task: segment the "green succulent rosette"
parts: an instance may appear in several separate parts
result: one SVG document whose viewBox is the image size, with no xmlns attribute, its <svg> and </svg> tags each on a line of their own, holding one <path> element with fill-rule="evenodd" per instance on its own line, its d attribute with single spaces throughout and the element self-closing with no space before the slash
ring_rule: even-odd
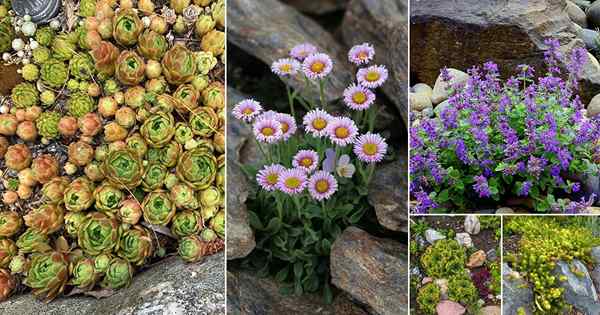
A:
<svg viewBox="0 0 600 315">
<path fill-rule="evenodd" d="M 197 209 L 200 205 L 197 198 L 193 188 L 188 185 L 184 183 L 179 182 L 170 189 L 170 193 L 171 199 L 175 204 L 177 208 L 186 209 Z"/>
<path fill-rule="evenodd" d="M 200 92 L 195 89 L 192 84 L 185 84 L 179 86 L 175 92 L 173 93 L 173 97 L 179 101 L 176 108 L 179 112 L 184 113 L 192 112 L 198 107 L 198 103 L 200 98 Z"/>
<path fill-rule="evenodd" d="M 191 129 L 187 124 L 182 122 L 178 122 L 175 126 L 175 132 L 174 137 L 177 142 L 183 145 L 184 144 L 188 141 L 192 139 L 194 135 Z"/>
<path fill-rule="evenodd" d="M 54 58 L 50 58 L 41 65 L 40 73 L 40 77 L 43 83 L 48 86 L 52 88 L 61 88 L 67 81 L 69 77 L 69 70 L 63 61 Z"/>
<path fill-rule="evenodd" d="M 149 148 L 146 153 L 145 158 L 150 163 L 160 163 L 161 151 L 161 149 L 159 148 Z"/>
<path fill-rule="evenodd" d="M 114 255 L 107 253 L 106 253 L 95 256 L 94 261 L 94 266 L 96 271 L 101 273 L 105 273 L 108 269 L 112 260 L 114 259 Z"/>
<path fill-rule="evenodd" d="M 39 116 L 36 121 L 36 125 L 38 134 L 44 138 L 49 139 L 54 139 L 59 137 L 58 124 L 62 116 L 60 113 L 53 111 L 44 111 Z"/>
<path fill-rule="evenodd" d="M 24 82 L 19 84 L 18 84 L 12 89 L 11 98 L 16 108 L 25 108 L 37 105 L 39 102 L 39 93 L 35 86 L 30 83 Z"/>
<path fill-rule="evenodd" d="M 73 40 L 68 34 L 61 34 L 57 36 L 53 39 L 52 47 L 53 57 L 58 60 L 62 61 L 66 61 L 72 58 L 76 50 L 76 45 L 77 39 Z M 74 31 L 73 33 L 77 35 Z"/>
<path fill-rule="evenodd" d="M 51 234 L 61 229 L 64 222 L 64 210 L 61 206 L 50 204 L 45 204 L 33 209 L 23 217 L 26 226 L 30 228 L 38 231 L 44 234 Z"/>
<path fill-rule="evenodd" d="M 118 188 L 114 186 L 109 183 L 102 183 L 94 192 L 95 208 L 99 211 L 110 213 L 116 212 L 120 205 L 120 203 L 125 199 L 125 194 Z"/>
<path fill-rule="evenodd" d="M 137 153 L 130 149 L 121 149 L 119 150 L 112 150 L 107 156 L 103 163 L 103 169 L 107 179 L 110 183 L 121 189 L 125 188 L 132 189 L 139 185 L 142 181 L 142 178 L 144 171 L 141 160 Z"/>
<path fill-rule="evenodd" d="M 86 254 L 94 256 L 104 253 L 110 253 L 113 249 L 118 248 L 119 234 L 119 225 L 117 220 L 99 212 L 93 212 L 88 215 L 85 221 L 81 226 L 78 232 L 77 242 Z"/>
<path fill-rule="evenodd" d="M 115 75 L 118 80 L 122 83 L 126 85 L 133 86 L 138 84 L 144 79 L 145 71 L 145 65 L 144 61 L 138 54 L 133 51 L 123 51 L 119 56 L 116 63 L 116 68 Z"/>
<path fill-rule="evenodd" d="M 30 265 L 30 261 L 23 255 L 18 255 L 14 257 L 13 258 L 9 264 L 9 268 L 12 274 L 25 274 L 29 269 Z"/>
<path fill-rule="evenodd" d="M 11 50 L 12 44 L 13 39 L 15 38 L 15 34 L 13 26 L 11 24 L 9 19 L 0 19 L 0 53 L 3 53 L 8 51 Z"/>
<path fill-rule="evenodd" d="M 42 46 L 40 46 L 32 50 L 32 55 L 33 61 L 35 64 L 42 65 L 42 64 L 50 59 L 50 57 L 51 53 L 49 48 Z"/>
<path fill-rule="evenodd" d="M 216 185 L 221 188 L 223 188 L 225 184 L 225 176 L 226 168 L 222 166 L 223 167 L 219 167 L 215 181 Z"/>
<path fill-rule="evenodd" d="M 197 64 L 198 72 L 199 74 L 204 75 L 208 74 L 217 64 L 218 63 L 217 59 L 211 52 L 199 51 L 200 52 L 195 52 L 194 55 Z"/>
<path fill-rule="evenodd" d="M 146 169 L 143 177 L 142 184 L 142 188 L 146 191 L 153 191 L 158 189 L 162 187 L 166 176 L 168 171 L 166 167 L 160 164 L 150 164 Z"/>
<path fill-rule="evenodd" d="M 95 73 L 95 69 L 94 64 L 91 58 L 88 54 L 76 54 L 69 62 L 69 70 L 71 75 L 79 80 L 90 80 Z"/>
<path fill-rule="evenodd" d="M 58 295 L 63 292 L 69 276 L 68 267 L 68 262 L 66 258 L 62 253 L 56 252 L 45 254 L 41 254 L 33 255 L 31 261 L 31 266 L 24 281 L 24 284 L 31 288 L 33 293 L 37 298 L 48 302 L 52 300 Z"/>
<path fill-rule="evenodd" d="M 220 238 L 224 238 L 225 234 L 225 215 L 224 211 L 220 210 L 209 222 L 209 226 Z"/>
<path fill-rule="evenodd" d="M 145 221 L 151 224 L 160 225 L 167 225 L 171 220 L 175 214 L 176 210 L 175 204 L 171 200 L 167 192 L 160 190 L 148 193 L 146 196 L 142 204 L 142 208 L 143 216 Z"/>
<path fill-rule="evenodd" d="M 96 11 L 96 0 L 82 0 L 80 1 L 79 10 L 79 15 L 83 17 L 91 17 L 95 15 Z"/>
<path fill-rule="evenodd" d="M 69 114 L 77 118 L 79 118 L 90 112 L 95 111 L 96 105 L 93 98 L 86 94 L 82 92 L 77 92 L 70 96 L 67 102 L 67 107 Z"/>
<path fill-rule="evenodd" d="M 29 228 L 17 238 L 16 244 L 19 249 L 20 253 L 35 253 L 33 252 L 41 253 L 46 252 L 52 250 L 49 244 L 49 240 L 47 235 L 40 232 L 34 229 Z"/>
<path fill-rule="evenodd" d="M 99 279 L 101 274 L 96 270 L 95 265 L 95 260 L 90 258 L 82 258 L 77 261 L 70 270 L 71 278 L 67 284 L 75 286 L 83 290 L 91 290 L 95 285 Z"/>
<path fill-rule="evenodd" d="M 139 155 L 137 156 L 143 157 L 146 153 L 148 149 L 148 147 L 145 141 L 141 135 L 142 134 L 136 133 L 126 139 L 126 143 L 129 148 L 134 151 Z"/>
<path fill-rule="evenodd" d="M 180 107 L 182 103 L 181 103 L 175 98 L 167 94 L 154 95 L 150 92 L 147 97 L 153 105 L 152 111 L 157 112 L 170 113 L 176 108 Z"/>
<path fill-rule="evenodd" d="M 119 11 L 117 15 L 114 16 L 113 21 L 113 37 L 117 43 L 123 46 L 131 46 L 137 43 L 139 37 L 144 28 L 144 26 L 137 14 L 133 9 L 124 9 Z"/>
<path fill-rule="evenodd" d="M 172 115 L 168 113 L 159 112 L 159 113 L 154 114 L 144 121 L 143 125 L 141 127 L 140 132 L 142 136 L 151 147 L 158 148 L 165 146 L 172 138 L 174 134 L 174 119 Z"/>
<path fill-rule="evenodd" d="M 168 168 L 174 167 L 177 163 L 179 157 L 182 153 L 182 148 L 180 144 L 176 142 L 171 141 L 164 146 L 161 150 L 159 159 L 160 163 Z"/>
<path fill-rule="evenodd" d="M 18 252 L 18 249 L 14 241 L 10 239 L 0 239 L 0 268 L 7 268 L 13 258 L 13 257 L 17 256 Z"/>
<path fill-rule="evenodd" d="M 113 258 L 110 263 L 105 273 L 105 275 L 100 285 L 106 288 L 117 289 L 129 286 L 131 282 L 133 275 L 133 268 L 130 263 L 126 260 L 119 258 Z"/>
<path fill-rule="evenodd" d="M 43 185 L 41 190 L 43 198 L 46 203 L 57 204 L 63 202 L 64 194 L 65 190 L 69 187 L 70 181 L 65 177 L 55 177 L 48 182 Z"/>
<path fill-rule="evenodd" d="M 64 217 L 64 224 L 67 235 L 73 238 L 76 238 L 78 233 L 79 229 L 85 221 L 87 217 L 85 213 L 81 212 L 68 212 Z"/>
<path fill-rule="evenodd" d="M 193 81 L 197 66 L 191 51 L 181 44 L 176 44 L 169 50 L 165 54 L 162 61 L 163 74 L 168 82 L 173 85 L 179 85 Z"/>
<path fill-rule="evenodd" d="M 11 237 L 17 233 L 21 227 L 23 223 L 21 216 L 17 213 L 13 211 L 2 211 L 0 214 L 0 237 Z"/>
<path fill-rule="evenodd" d="M 148 59 L 159 60 L 163 57 L 166 52 L 168 48 L 168 43 L 165 37 L 161 34 L 155 32 L 147 28 L 140 36 L 139 38 L 137 50 L 139 54 Z"/>
<path fill-rule="evenodd" d="M 214 186 L 209 186 L 209 187 L 199 192 L 199 196 L 200 204 L 204 207 L 211 207 L 218 206 L 222 200 L 221 193 L 220 189 Z"/>
<path fill-rule="evenodd" d="M 208 107 L 200 107 L 193 112 L 191 117 L 190 124 L 192 131 L 195 135 L 205 138 L 212 136 L 218 129 L 219 119 L 216 113 L 212 108 Z"/>
<path fill-rule="evenodd" d="M 207 254 L 207 243 L 203 242 L 197 235 L 192 235 L 184 237 L 179 240 L 178 253 L 183 260 L 187 262 L 196 262 L 198 261 Z"/>
<path fill-rule="evenodd" d="M 195 211 L 187 210 L 182 212 L 178 212 L 174 217 L 171 226 L 171 232 L 175 235 L 181 238 L 199 233 L 203 226 L 201 216 Z"/>
<path fill-rule="evenodd" d="M 148 258 L 152 256 L 153 252 L 153 248 L 152 239 L 148 231 L 140 226 L 133 226 L 132 228 L 124 232 L 120 240 L 119 249 L 117 253 L 118 256 L 137 266 L 143 265 Z"/>
<path fill-rule="evenodd" d="M 211 242 L 215 241 L 218 237 L 216 233 L 211 229 L 206 228 L 202 230 L 200 234 L 200 238 L 205 242 Z"/>
<path fill-rule="evenodd" d="M 181 182 L 186 183 L 197 190 L 207 189 L 212 184 L 216 177 L 217 163 L 215 156 L 209 151 L 201 147 L 198 147 L 194 149 L 183 153 L 180 158 L 176 168 L 176 173 Z"/>
<path fill-rule="evenodd" d="M 70 211 L 77 212 L 85 210 L 89 208 L 94 202 L 94 187 L 91 181 L 84 177 L 80 177 L 73 181 L 65 191 L 63 200 L 66 209 Z"/>
<path fill-rule="evenodd" d="M 47 46 L 51 45 L 53 41 L 55 36 L 55 32 L 54 31 L 51 27 L 47 26 L 48 27 L 42 27 L 37 30 L 35 34 L 35 38 L 36 40 L 40 45 Z"/>
</svg>

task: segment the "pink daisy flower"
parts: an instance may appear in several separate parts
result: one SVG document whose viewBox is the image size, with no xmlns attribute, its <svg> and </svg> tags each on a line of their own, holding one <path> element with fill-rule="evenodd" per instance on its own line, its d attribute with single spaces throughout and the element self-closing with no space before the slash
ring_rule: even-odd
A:
<svg viewBox="0 0 600 315">
<path fill-rule="evenodd" d="M 309 56 L 304 60 L 302 67 L 303 67 L 303 71 L 307 77 L 313 80 L 317 79 L 321 79 L 328 75 L 332 70 L 333 64 L 331 58 L 327 54 L 321 53 L 317 53 Z"/>
<path fill-rule="evenodd" d="M 269 191 L 274 191 L 277 187 L 279 180 L 280 175 L 286 168 L 279 164 L 272 164 L 265 167 L 261 170 L 258 173 L 256 177 L 258 183 L 264 190 Z"/>
<path fill-rule="evenodd" d="M 314 45 L 307 43 L 302 43 L 304 44 L 300 44 L 293 47 L 290 52 L 290 56 L 300 61 L 302 61 L 307 57 L 310 55 L 317 53 L 318 49 Z"/>
<path fill-rule="evenodd" d="M 306 187 L 307 183 L 307 176 L 304 170 L 298 169 L 288 169 L 281 172 L 279 177 L 279 181 L 277 187 L 281 191 L 291 195 L 296 194 L 303 192 Z"/>
<path fill-rule="evenodd" d="M 312 150 L 301 150 L 293 157 L 292 164 L 295 168 L 302 169 L 309 173 L 313 171 L 317 168 L 319 161 L 319 157 L 318 153 Z"/>
<path fill-rule="evenodd" d="M 282 135 L 282 139 L 285 140 L 289 139 L 292 135 L 294 135 L 297 130 L 297 126 L 294 117 L 288 114 L 282 113 L 278 113 L 274 115 L 273 119 L 277 120 L 281 125 Z"/>
<path fill-rule="evenodd" d="M 290 58 L 284 58 L 276 61 L 272 64 L 271 68 L 272 72 L 282 77 L 287 76 L 295 75 L 300 70 L 301 66 L 300 61 Z"/>
<path fill-rule="evenodd" d="M 360 85 L 372 89 L 380 87 L 387 80 L 388 76 L 388 71 L 385 66 L 378 65 L 374 65 L 366 68 L 359 69 L 357 73 L 357 79 Z"/>
<path fill-rule="evenodd" d="M 380 162 L 383 158 L 387 151 L 387 144 L 382 136 L 368 132 L 365 134 L 358 137 L 354 145 L 353 150 L 359 160 L 367 163 L 371 163 Z"/>
<path fill-rule="evenodd" d="M 315 137 L 321 137 L 327 135 L 327 128 L 329 124 L 333 117 L 325 111 L 318 109 L 309 111 L 303 118 L 303 123 L 305 130 L 311 133 Z"/>
<path fill-rule="evenodd" d="M 242 120 L 246 122 L 250 122 L 257 116 L 261 113 L 262 107 L 258 101 L 251 99 L 245 99 L 238 103 L 233 109 L 232 113 L 236 119 Z"/>
<path fill-rule="evenodd" d="M 271 119 L 261 118 L 263 119 L 257 119 L 253 126 L 253 131 L 255 136 L 258 141 L 266 143 L 273 143 L 280 140 L 282 136 L 281 124 L 277 120 Z"/>
<path fill-rule="evenodd" d="M 345 146 L 354 142 L 354 140 L 358 132 L 358 129 L 355 124 L 353 120 L 347 117 L 335 117 L 330 123 L 328 129 L 328 134 L 331 141 L 337 145 L 341 146 Z"/>
<path fill-rule="evenodd" d="M 372 91 L 367 88 L 360 85 L 352 84 L 344 90 L 344 101 L 347 106 L 354 110 L 366 110 L 372 105 L 375 100 L 375 95 Z"/>
<path fill-rule="evenodd" d="M 349 61 L 357 65 L 366 64 L 372 60 L 375 54 L 375 51 L 372 45 L 368 43 L 364 43 L 362 44 L 353 46 L 349 51 L 348 56 Z"/>
<path fill-rule="evenodd" d="M 329 173 L 325 171 L 318 171 L 313 175 L 311 176 L 308 183 L 308 189 L 311 196 L 315 199 L 319 201 L 330 198 L 333 194 L 337 191 L 338 185 L 337 181 L 334 176 Z"/>
</svg>

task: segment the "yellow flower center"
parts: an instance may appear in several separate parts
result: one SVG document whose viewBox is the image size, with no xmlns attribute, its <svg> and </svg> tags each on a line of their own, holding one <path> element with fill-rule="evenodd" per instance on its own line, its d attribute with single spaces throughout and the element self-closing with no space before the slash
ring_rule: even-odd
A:
<svg viewBox="0 0 600 315">
<path fill-rule="evenodd" d="M 370 71 L 366 76 L 366 80 L 370 82 L 372 82 L 376 81 L 380 79 L 380 75 L 379 73 L 375 71 Z"/>
<path fill-rule="evenodd" d="M 307 158 L 303 158 L 300 162 L 301 165 L 305 167 L 309 167 L 313 164 L 313 160 L 311 158 L 305 157 Z"/>
<path fill-rule="evenodd" d="M 300 179 L 296 177 L 290 177 L 286 179 L 284 183 L 287 188 L 294 189 L 299 187 L 301 183 Z"/>
<path fill-rule="evenodd" d="M 271 173 L 273 174 L 269 174 L 266 178 L 266 180 L 270 185 L 274 185 L 277 184 L 278 180 L 278 174 L 275 173 Z"/>
<path fill-rule="evenodd" d="M 353 101 L 358 104 L 363 104 L 367 99 L 367 97 L 365 93 L 361 91 L 359 91 L 353 95 L 352 98 Z"/>
<path fill-rule="evenodd" d="M 349 136 L 349 132 L 348 128 L 344 127 L 339 127 L 335 129 L 335 134 L 337 138 L 342 138 L 340 139 L 346 138 Z"/>
<path fill-rule="evenodd" d="M 368 57 L 367 53 L 363 51 L 361 51 L 360 53 L 359 51 L 358 58 L 361 60 L 366 60 Z"/>
<path fill-rule="evenodd" d="M 311 71 L 315 73 L 321 73 L 325 67 L 325 64 L 319 61 L 315 61 L 311 66 Z"/>
<path fill-rule="evenodd" d="M 243 114 L 248 116 L 252 114 L 253 112 L 254 111 L 250 108 L 247 108 L 243 110 Z"/>
<path fill-rule="evenodd" d="M 264 127 L 263 129 L 262 127 L 261 133 L 266 136 L 272 136 L 275 132 L 273 128 L 269 127 Z"/>
<path fill-rule="evenodd" d="M 288 131 L 289 127 L 289 125 L 288 124 L 284 122 L 280 122 L 281 126 L 282 132 L 285 133 Z"/>
<path fill-rule="evenodd" d="M 320 193 L 324 193 L 328 191 L 329 189 L 329 184 L 327 180 L 323 179 L 319 180 L 318 180 L 315 185 L 315 190 Z"/>
<path fill-rule="evenodd" d="M 322 130 L 327 126 L 327 122 L 325 119 L 321 118 L 316 118 L 318 119 L 313 120 L 312 125 L 314 129 L 318 130 Z"/>
<path fill-rule="evenodd" d="M 284 73 L 288 73 L 291 72 L 291 68 L 292 68 L 290 64 L 283 64 L 281 65 L 280 66 L 280 71 Z"/>
<path fill-rule="evenodd" d="M 375 155 L 377 152 L 377 145 L 373 143 L 367 143 L 363 145 L 363 152 L 367 155 Z"/>
</svg>

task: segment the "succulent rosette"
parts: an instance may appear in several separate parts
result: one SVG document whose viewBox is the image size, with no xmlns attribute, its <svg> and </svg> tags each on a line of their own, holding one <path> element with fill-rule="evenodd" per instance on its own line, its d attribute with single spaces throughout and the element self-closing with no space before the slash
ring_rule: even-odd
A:
<svg viewBox="0 0 600 315">
<path fill-rule="evenodd" d="M 76 54 L 69 62 L 69 71 L 72 76 L 80 80 L 90 80 L 93 75 L 94 75 L 95 71 L 94 64 L 91 58 L 88 54 Z"/>
<path fill-rule="evenodd" d="M 194 56 L 197 64 L 198 72 L 200 74 L 205 75 L 209 73 L 216 65 L 218 62 L 211 52 L 207 52 L 202 51 L 198 52 L 194 52 Z"/>
<path fill-rule="evenodd" d="M 84 177 L 80 177 L 73 181 L 69 186 L 64 192 L 64 199 L 63 199 L 65 207 L 68 211 L 79 212 L 88 209 L 94 202 L 94 187 L 91 181 Z"/>
<path fill-rule="evenodd" d="M 140 83 L 144 79 L 145 69 L 145 64 L 143 59 L 133 51 L 122 51 L 117 60 L 116 65 L 115 75 L 118 80 L 123 84 L 132 86 Z"/>
<path fill-rule="evenodd" d="M 160 149 L 159 162 L 168 168 L 174 167 L 177 163 L 179 157 L 182 153 L 182 149 L 181 145 L 177 142 L 172 141 L 167 143 L 164 147 Z"/>
<path fill-rule="evenodd" d="M 225 89 L 224 85 L 220 82 L 213 82 L 202 91 L 202 95 L 203 101 L 205 105 L 216 110 L 224 108 L 225 104 Z"/>
<path fill-rule="evenodd" d="M 126 143 L 128 147 L 129 148 L 134 151 L 141 157 L 145 155 L 148 149 L 148 147 L 141 134 L 137 133 L 135 133 L 126 139 Z"/>
<path fill-rule="evenodd" d="M 171 232 L 175 235 L 181 238 L 199 233 L 203 226 L 201 218 L 197 211 L 185 210 L 187 211 L 178 212 L 173 218 L 171 226 Z"/>
<path fill-rule="evenodd" d="M 53 179 L 58 175 L 59 169 L 59 164 L 55 157 L 49 154 L 43 154 L 34 159 L 33 160 L 31 166 L 33 177 L 36 181 L 43 184 L 48 182 Z"/>
<path fill-rule="evenodd" d="M 95 100 L 87 94 L 81 92 L 77 92 L 70 96 L 67 102 L 67 106 L 69 114 L 77 118 L 83 117 L 84 115 L 93 111 L 96 107 Z"/>
<path fill-rule="evenodd" d="M 39 135 L 49 140 L 59 138 L 59 133 L 58 126 L 61 116 L 61 114 L 55 111 L 45 111 L 40 114 L 41 115 L 37 118 L 36 123 L 37 130 Z"/>
<path fill-rule="evenodd" d="M 175 214 L 176 210 L 175 204 L 171 200 L 168 194 L 164 191 L 159 190 L 147 194 L 142 204 L 142 209 L 144 220 L 151 224 L 160 225 L 167 225 L 171 220 Z"/>
<path fill-rule="evenodd" d="M 137 224 L 142 216 L 142 211 L 140 203 L 134 198 L 130 198 L 123 201 L 119 209 L 118 214 L 119 219 L 124 223 L 133 225 Z"/>
<path fill-rule="evenodd" d="M 86 254 L 95 256 L 104 253 L 110 253 L 114 248 L 118 248 L 119 232 L 119 225 L 117 220 L 99 212 L 92 212 L 94 213 L 89 213 L 86 219 L 82 224 L 78 232 L 77 239 L 79 245 Z"/>
<path fill-rule="evenodd" d="M 30 165 L 32 158 L 31 151 L 27 145 L 21 143 L 9 146 L 6 151 L 4 155 L 4 159 L 6 167 L 13 170 L 18 171 L 22 170 L 26 168 Z"/>
<path fill-rule="evenodd" d="M 127 148 L 115 150 L 110 151 L 103 163 L 103 169 L 108 181 L 119 188 L 124 188 L 133 189 L 141 183 L 144 170 L 139 155 L 134 151 Z"/>
<path fill-rule="evenodd" d="M 94 192 L 95 208 L 99 211 L 110 213 L 114 213 L 119 207 L 121 203 L 125 197 L 124 193 L 118 188 L 114 186 L 106 182 L 97 187 Z"/>
<path fill-rule="evenodd" d="M 113 21 L 113 37 L 118 44 L 125 46 L 131 46 L 137 43 L 140 34 L 144 28 L 144 26 L 137 14 L 133 9 L 121 9 L 118 14 L 114 16 Z"/>
<path fill-rule="evenodd" d="M 8 270 L 4 269 L 0 269 L 0 302 L 6 301 L 14 291 L 17 285 L 17 282 L 15 278 Z"/>
<path fill-rule="evenodd" d="M 83 17 L 93 17 L 96 13 L 96 0 L 81 0 L 79 6 L 79 15 Z"/>
<path fill-rule="evenodd" d="M 106 271 L 103 279 L 100 285 L 103 287 L 114 289 L 117 289 L 129 286 L 131 282 L 133 275 L 133 268 L 130 263 L 126 260 L 118 258 L 113 258 L 110 262 Z"/>
<path fill-rule="evenodd" d="M 68 149 L 68 161 L 78 166 L 84 166 L 91 162 L 94 156 L 94 148 L 89 144 L 83 141 L 76 141 L 69 144 Z"/>
<path fill-rule="evenodd" d="M 158 189 L 162 187 L 166 176 L 168 171 L 166 167 L 160 164 L 152 164 L 146 167 L 142 182 L 142 188 L 146 191 L 153 191 Z"/>
<path fill-rule="evenodd" d="M 153 106 L 152 111 L 157 112 L 172 113 L 173 109 L 177 109 L 181 108 L 185 105 L 173 96 L 166 94 L 161 94 L 156 96 L 152 102 Z"/>
<path fill-rule="evenodd" d="M 19 249 L 20 253 L 35 253 L 33 252 L 41 253 L 46 252 L 51 250 L 49 243 L 48 245 L 49 240 L 47 235 L 38 231 L 34 229 L 28 229 L 17 238 L 16 244 Z"/>
<path fill-rule="evenodd" d="M 200 206 L 198 200 L 196 197 L 193 189 L 188 185 L 184 183 L 176 183 L 170 190 L 170 195 L 171 199 L 175 204 L 176 208 L 189 209 L 196 209 Z"/>
<path fill-rule="evenodd" d="M 15 36 L 14 28 L 11 24 L 9 19 L 1 19 L 0 22 L 0 53 L 6 52 L 10 50 L 11 48 L 11 44 Z"/>
<path fill-rule="evenodd" d="M 203 241 L 196 235 L 191 235 L 182 238 L 179 240 L 178 253 L 183 260 L 187 262 L 196 262 L 198 261 L 207 254 L 207 243 Z"/>
<path fill-rule="evenodd" d="M 36 41 L 41 45 L 46 46 L 50 46 L 48 45 L 52 44 L 54 38 L 56 34 L 52 28 L 48 26 L 49 27 L 42 27 L 38 29 L 37 30 L 35 34 Z"/>
<path fill-rule="evenodd" d="M 7 237 L 5 238 L 11 237 L 17 233 L 20 229 L 23 223 L 21 217 L 18 213 L 11 211 L 2 211 L 0 214 L 0 237 Z"/>
<path fill-rule="evenodd" d="M 143 265 L 148 258 L 152 256 L 153 252 L 153 246 L 152 239 L 148 231 L 140 226 L 133 226 L 132 228 L 124 232 L 120 239 L 120 243 L 117 255 L 131 263 L 138 266 Z"/>
<path fill-rule="evenodd" d="M 177 142 L 181 144 L 185 144 L 188 141 L 192 139 L 194 135 L 193 134 L 191 129 L 188 125 L 188 124 L 182 122 L 178 122 L 175 126 L 175 132 L 174 137 Z"/>
<path fill-rule="evenodd" d="M 120 53 L 118 48 L 111 43 L 107 41 L 102 41 L 92 49 L 91 54 L 95 64 L 95 69 L 101 74 L 106 77 L 113 75 L 115 71 L 116 63 Z"/>
<path fill-rule="evenodd" d="M 64 224 L 65 230 L 70 237 L 75 238 L 77 237 L 78 230 L 85 221 L 87 217 L 86 213 L 80 212 L 69 212 L 64 215 Z"/>
<path fill-rule="evenodd" d="M 48 302 L 52 300 L 58 295 L 63 292 L 69 276 L 68 267 L 68 262 L 66 258 L 62 253 L 56 252 L 50 252 L 52 253 L 32 255 L 31 266 L 23 283 L 32 289 L 34 295 L 38 298 Z"/>
<path fill-rule="evenodd" d="M 82 258 L 77 261 L 70 269 L 71 278 L 68 283 L 69 284 L 77 287 L 85 291 L 93 288 L 99 279 L 101 274 L 96 270 L 95 265 L 95 260 L 90 258 Z"/>
<path fill-rule="evenodd" d="M 168 49 L 168 43 L 164 35 L 155 32 L 147 28 L 140 36 L 137 48 L 138 53 L 142 55 L 145 58 L 153 60 L 160 60 L 164 55 Z"/>
<path fill-rule="evenodd" d="M 216 177 L 217 163 L 215 156 L 209 151 L 201 147 L 184 152 L 181 156 L 178 164 L 176 168 L 176 174 L 181 181 L 188 184 L 195 189 L 200 190 L 205 189 L 210 186 Z"/>
<path fill-rule="evenodd" d="M 221 31 L 216 30 L 212 30 L 207 33 L 202 37 L 201 44 L 201 49 L 204 51 L 211 52 L 215 56 L 220 56 L 225 50 L 225 33 Z"/>
<path fill-rule="evenodd" d="M 40 77 L 43 83 L 48 86 L 52 88 L 61 88 L 67 81 L 69 77 L 69 69 L 63 61 L 53 58 L 46 60 L 41 66 L 40 69 Z"/>
<path fill-rule="evenodd" d="M 199 192 L 199 196 L 200 204 L 204 207 L 211 207 L 220 205 L 220 204 L 222 200 L 222 194 L 219 188 L 218 188 L 214 186 L 209 186 L 209 187 Z"/>
<path fill-rule="evenodd" d="M 52 50 L 54 58 L 61 61 L 65 61 L 72 58 L 76 50 L 76 40 L 71 39 L 68 34 L 62 34 L 55 37 L 53 41 L 51 50 Z"/>
<path fill-rule="evenodd" d="M 183 113 L 191 112 L 198 107 L 198 102 L 200 97 L 200 93 L 190 84 L 184 84 L 179 86 L 172 96 L 179 100 L 178 104 L 175 108 L 179 111 Z"/>
<path fill-rule="evenodd" d="M 30 266 L 30 262 L 28 258 L 21 254 L 19 254 L 12 259 L 9 265 L 9 268 L 12 274 L 24 274 L 28 271 Z"/>
<path fill-rule="evenodd" d="M 143 137 L 146 141 L 151 147 L 158 148 L 162 147 L 169 142 L 172 138 L 174 134 L 174 119 L 172 115 L 168 113 L 159 112 L 159 113 L 154 114 L 144 121 L 143 125 L 141 127 L 140 132 Z"/>
<path fill-rule="evenodd" d="M 11 98 L 16 108 L 25 108 L 37 105 L 39 102 L 39 93 L 33 84 L 25 82 L 17 84 L 12 90 Z"/>
<path fill-rule="evenodd" d="M 109 269 L 110 264 L 114 257 L 112 254 L 103 253 L 94 257 L 95 268 L 97 272 L 104 273 Z"/>
<path fill-rule="evenodd" d="M 32 210 L 26 215 L 22 218 L 24 218 L 25 225 L 32 229 L 44 234 L 49 234 L 53 233 L 57 231 L 62 227 L 64 220 L 64 210 L 61 206 L 49 204 L 44 204 Z"/>
<path fill-rule="evenodd" d="M 190 125 L 192 132 L 196 135 L 204 138 L 211 137 L 218 129 L 219 119 L 217 115 L 213 109 L 209 107 L 199 107 L 191 114 Z"/>
<path fill-rule="evenodd" d="M 192 81 L 196 72 L 196 68 L 197 66 L 191 51 L 181 44 L 176 44 L 168 51 L 167 51 L 162 60 L 163 73 L 166 79 L 170 84 L 179 85 L 190 82 Z"/>
<path fill-rule="evenodd" d="M 0 268 L 7 268 L 13 258 L 13 257 L 17 256 L 18 250 L 18 249 L 14 241 L 10 239 L 0 239 Z"/>
<path fill-rule="evenodd" d="M 50 203 L 54 204 L 61 203 L 63 200 L 65 190 L 67 189 L 70 183 L 69 179 L 65 177 L 54 177 L 49 181 L 42 186 L 42 194 L 46 203 Z"/>
<path fill-rule="evenodd" d="M 225 212 L 221 210 L 209 221 L 209 226 L 220 238 L 224 238 L 225 236 Z"/>
</svg>

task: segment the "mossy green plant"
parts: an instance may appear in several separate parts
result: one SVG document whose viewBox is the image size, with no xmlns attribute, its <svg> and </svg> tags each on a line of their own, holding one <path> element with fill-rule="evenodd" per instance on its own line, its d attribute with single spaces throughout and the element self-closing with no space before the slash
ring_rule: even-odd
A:
<svg viewBox="0 0 600 315">
<path fill-rule="evenodd" d="M 456 240 L 450 239 L 445 239 L 437 241 L 426 249 L 420 259 L 421 265 L 428 276 L 435 278 L 447 278 L 451 276 L 463 273 L 465 268 L 466 254 L 466 250 Z"/>
<path fill-rule="evenodd" d="M 448 296 L 450 300 L 460 303 L 469 307 L 469 309 L 473 309 L 475 307 L 478 300 L 478 291 L 467 273 L 463 271 L 463 274 L 456 275 L 448 279 Z"/>
<path fill-rule="evenodd" d="M 54 39 L 55 35 L 55 33 L 53 29 L 49 27 L 40 27 L 36 32 L 35 36 L 36 40 L 40 45 L 47 46 L 51 45 Z"/>
<path fill-rule="evenodd" d="M 0 53 L 2 53 L 10 50 L 11 48 L 11 44 L 15 36 L 15 33 L 9 19 L 7 18 L 3 18 L 1 19 L 0 20 Z"/>
<path fill-rule="evenodd" d="M 61 88 L 67 81 L 69 77 L 69 72 L 67 67 L 64 62 L 53 58 L 50 58 L 41 65 L 40 73 L 42 82 L 52 88 Z"/>
<path fill-rule="evenodd" d="M 436 314 L 436 305 L 440 302 L 441 296 L 440 288 L 436 284 L 432 283 L 428 283 L 419 289 L 417 296 L 417 301 L 420 311 L 426 314 L 431 315 Z"/>
<path fill-rule="evenodd" d="M 12 89 L 11 98 L 16 108 L 25 108 L 33 106 L 38 104 L 39 100 L 39 93 L 33 84 L 24 82 L 17 85 Z"/>
<path fill-rule="evenodd" d="M 94 100 L 86 94 L 78 92 L 70 96 L 67 102 L 67 107 L 69 114 L 73 116 L 78 118 L 94 110 L 95 106 Z"/>
<path fill-rule="evenodd" d="M 53 111 L 43 111 L 40 115 L 36 121 L 36 126 L 38 130 L 39 135 L 47 139 L 56 139 L 59 135 L 58 128 L 58 124 L 62 115 L 60 113 Z"/>
</svg>

